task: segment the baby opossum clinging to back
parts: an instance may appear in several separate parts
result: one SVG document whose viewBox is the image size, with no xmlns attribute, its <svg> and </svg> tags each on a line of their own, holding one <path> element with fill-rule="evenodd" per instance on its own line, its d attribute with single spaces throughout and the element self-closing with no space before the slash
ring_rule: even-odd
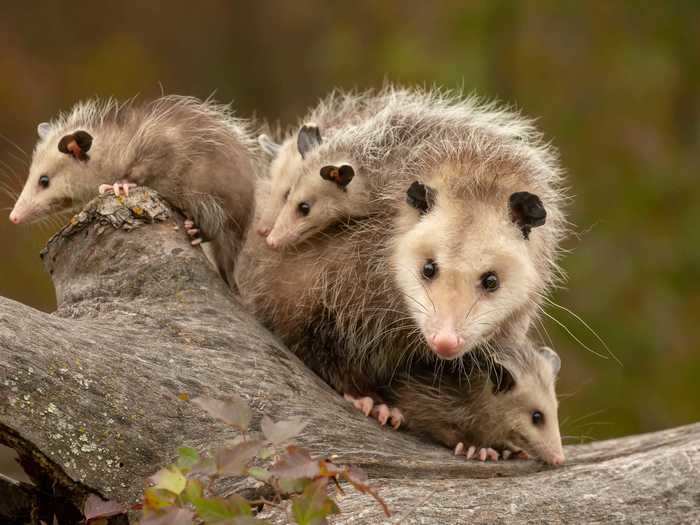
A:
<svg viewBox="0 0 700 525">
<path fill-rule="evenodd" d="M 129 186 L 144 185 L 151 187 L 190 217 L 196 226 L 190 228 L 188 234 L 212 241 L 213 257 L 222 276 L 231 283 L 233 266 L 246 229 L 251 218 L 256 164 L 255 145 L 243 121 L 232 118 L 229 107 L 182 96 L 166 96 L 141 105 L 130 103 L 122 105 L 113 100 L 93 100 L 77 104 L 72 110 L 49 123 L 38 125 L 39 140 L 35 148 L 27 181 L 10 215 L 10 220 L 16 224 L 35 221 L 49 214 L 78 208 L 106 187 L 128 194 Z"/>
<path fill-rule="evenodd" d="M 455 450 L 455 454 L 465 454 L 468 459 L 497 460 L 501 454 L 506 458 L 512 454 L 523 453 L 555 466 L 565 461 L 559 431 L 555 382 L 560 366 L 560 359 L 554 351 L 546 347 L 536 348 L 530 341 L 516 349 L 503 349 L 491 357 L 478 350 L 473 357 L 465 358 L 465 364 L 471 367 L 466 376 L 450 370 L 438 375 L 431 369 L 401 375 L 382 391 L 384 400 L 402 413 L 404 428 L 425 435 Z M 378 418 L 386 422 L 388 406 L 382 404 L 374 410 L 386 412 Z"/>
</svg>

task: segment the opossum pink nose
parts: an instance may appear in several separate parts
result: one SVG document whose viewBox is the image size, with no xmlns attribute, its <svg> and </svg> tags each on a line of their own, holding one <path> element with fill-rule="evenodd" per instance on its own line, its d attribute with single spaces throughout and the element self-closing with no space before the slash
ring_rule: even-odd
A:
<svg viewBox="0 0 700 525">
<path fill-rule="evenodd" d="M 20 222 L 20 218 L 14 211 L 10 213 L 9 218 L 10 221 L 15 224 L 19 224 Z"/>
<path fill-rule="evenodd" d="M 430 342 L 433 349 L 437 354 L 443 357 L 454 357 L 458 352 L 464 342 L 463 338 L 459 336 L 453 331 L 442 331 L 432 335 L 429 342 Z"/>
<path fill-rule="evenodd" d="M 258 234 L 259 235 L 263 237 L 267 237 L 270 232 L 270 228 L 264 227 L 260 227 L 256 230 Z"/>
<path fill-rule="evenodd" d="M 554 465 L 561 465 L 565 462 L 565 458 L 563 454 L 555 454 L 551 459 L 551 464 Z"/>
</svg>

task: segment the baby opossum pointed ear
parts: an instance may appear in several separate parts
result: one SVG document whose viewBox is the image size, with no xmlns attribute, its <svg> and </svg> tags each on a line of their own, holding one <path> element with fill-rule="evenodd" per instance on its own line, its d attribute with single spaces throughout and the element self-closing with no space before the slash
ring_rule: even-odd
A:
<svg viewBox="0 0 700 525">
<path fill-rule="evenodd" d="M 299 131 L 297 139 L 297 144 L 298 150 L 303 159 L 311 151 L 320 145 L 322 141 L 320 130 L 315 124 L 304 124 Z"/>
<path fill-rule="evenodd" d="M 558 355 L 554 350 L 549 347 L 544 346 L 540 348 L 541 355 L 548 361 L 551 366 L 554 377 L 556 377 L 560 371 L 561 363 L 560 357 Z"/>
<path fill-rule="evenodd" d="M 546 220 L 546 210 L 541 200 L 538 196 L 528 192 L 527 191 L 513 193 L 509 199 L 509 206 L 511 218 L 521 229 L 524 239 L 528 239 L 532 228 L 544 225 Z"/>
<path fill-rule="evenodd" d="M 92 145 L 93 139 L 91 135 L 85 131 L 80 130 L 65 136 L 59 141 L 58 146 L 59 151 L 65 154 L 72 155 L 76 160 L 83 161 L 89 160 L 87 153 L 90 149 Z"/>
<path fill-rule="evenodd" d="M 263 151 L 270 157 L 275 157 L 278 153 L 281 147 L 281 144 L 276 143 L 272 140 L 265 134 L 261 134 L 258 138 L 258 143 Z"/>
<path fill-rule="evenodd" d="M 37 127 L 37 132 L 40 139 L 44 139 L 49 133 L 51 129 L 51 125 L 47 122 L 41 122 Z"/>
<path fill-rule="evenodd" d="M 432 188 L 417 181 L 414 181 L 408 189 L 406 195 L 406 200 L 409 205 L 418 210 L 422 214 L 428 213 L 432 208 L 435 202 L 436 192 Z"/>
<path fill-rule="evenodd" d="M 351 165 L 344 164 L 339 167 L 331 165 L 325 166 L 320 169 L 320 174 L 323 179 L 333 182 L 338 185 L 341 189 L 345 189 L 347 185 L 351 182 L 355 174 L 354 170 Z"/>
<path fill-rule="evenodd" d="M 515 386 L 516 382 L 510 371 L 502 365 L 498 363 L 491 363 L 489 370 L 489 377 L 492 383 L 493 393 L 495 394 L 508 392 Z"/>
</svg>

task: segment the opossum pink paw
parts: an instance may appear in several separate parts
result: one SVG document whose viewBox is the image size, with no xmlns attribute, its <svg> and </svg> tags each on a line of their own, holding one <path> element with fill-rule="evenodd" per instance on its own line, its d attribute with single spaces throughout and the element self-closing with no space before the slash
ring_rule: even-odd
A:
<svg viewBox="0 0 700 525">
<path fill-rule="evenodd" d="M 129 195 L 129 190 L 138 186 L 133 183 L 125 182 L 117 182 L 111 185 L 107 184 L 103 184 L 98 187 L 98 193 L 103 194 L 111 191 L 118 196 L 123 193 L 124 197 Z"/>
<path fill-rule="evenodd" d="M 184 225 L 187 235 L 190 237 L 192 246 L 195 246 L 202 243 L 202 239 L 200 235 L 200 230 L 190 218 L 184 221 Z"/>
<path fill-rule="evenodd" d="M 375 405 L 371 413 L 372 416 L 377 419 L 382 426 L 386 425 L 387 422 L 391 422 L 391 426 L 395 429 L 398 429 L 400 425 L 404 420 L 403 415 L 399 409 L 395 408 L 391 408 L 385 404 Z"/>
<path fill-rule="evenodd" d="M 498 461 L 499 457 L 499 453 L 495 450 L 491 448 L 478 448 L 474 446 L 470 446 L 465 452 L 465 445 L 461 442 L 457 444 L 454 450 L 455 455 L 465 454 L 467 460 L 473 459 L 478 460 L 483 462 L 487 460 Z"/>
<path fill-rule="evenodd" d="M 374 400 L 370 397 L 361 397 L 357 398 L 348 394 L 344 394 L 344 398 L 352 403 L 355 408 L 362 412 L 365 416 L 369 416 L 374 406 Z"/>
</svg>

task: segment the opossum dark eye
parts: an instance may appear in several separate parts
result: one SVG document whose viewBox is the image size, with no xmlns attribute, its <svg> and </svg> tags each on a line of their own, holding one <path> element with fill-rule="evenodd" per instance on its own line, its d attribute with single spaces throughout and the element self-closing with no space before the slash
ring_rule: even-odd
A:
<svg viewBox="0 0 700 525">
<path fill-rule="evenodd" d="M 43 188 L 48 188 L 49 186 L 50 181 L 48 176 L 47 175 L 44 175 L 40 176 L 38 181 L 39 185 Z"/>
<path fill-rule="evenodd" d="M 542 413 L 537 410 L 532 412 L 532 423 L 537 426 L 541 425 L 544 421 L 544 417 Z"/>
<path fill-rule="evenodd" d="M 438 272 L 438 264 L 434 261 L 432 259 L 428 259 L 422 268 L 422 275 L 425 279 L 430 280 L 434 279 Z"/>
<path fill-rule="evenodd" d="M 309 213 L 311 208 L 310 204 L 304 201 L 303 201 L 298 204 L 298 209 L 302 216 L 307 216 Z"/>
<path fill-rule="evenodd" d="M 488 272 L 483 274 L 481 278 L 481 284 L 484 289 L 488 292 L 494 292 L 498 289 L 500 285 L 498 275 L 494 272 Z"/>
</svg>

